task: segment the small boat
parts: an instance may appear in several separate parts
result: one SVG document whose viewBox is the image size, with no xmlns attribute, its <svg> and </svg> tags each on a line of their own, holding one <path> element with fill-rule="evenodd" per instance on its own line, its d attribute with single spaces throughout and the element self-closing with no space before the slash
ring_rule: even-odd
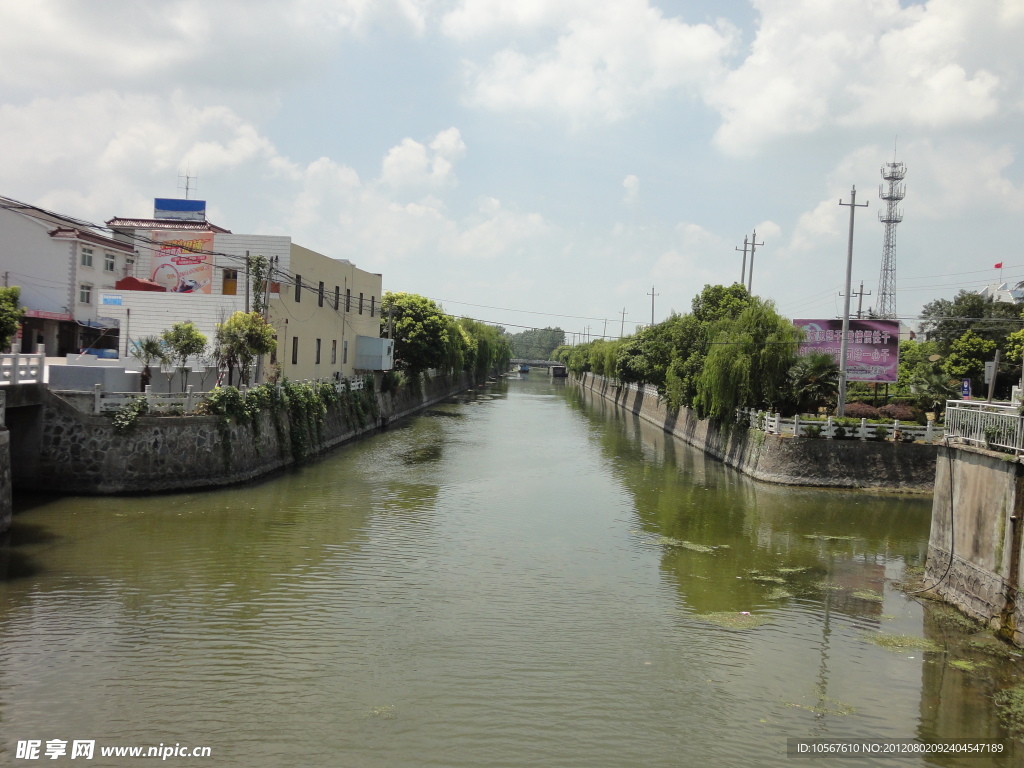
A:
<svg viewBox="0 0 1024 768">
<path fill-rule="evenodd" d="M 523 373 L 529 373 L 530 369 L 529 365 L 521 364 L 518 368 L 518 372 L 522 374 Z"/>
</svg>

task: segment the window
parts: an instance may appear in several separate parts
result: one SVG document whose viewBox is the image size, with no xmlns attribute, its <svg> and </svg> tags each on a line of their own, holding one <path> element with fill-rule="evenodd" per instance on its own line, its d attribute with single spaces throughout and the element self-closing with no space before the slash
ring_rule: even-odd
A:
<svg viewBox="0 0 1024 768">
<path fill-rule="evenodd" d="M 323 308 L 324 302 L 324 290 L 325 286 L 323 281 L 319 281 L 318 298 L 318 306 Z"/>
<path fill-rule="evenodd" d="M 134 276 L 134 270 L 135 260 L 131 258 L 127 258 L 125 262 L 125 276 Z"/>
<path fill-rule="evenodd" d="M 337 340 L 332 340 L 331 355 L 331 364 L 334 365 L 337 363 Z"/>
<path fill-rule="evenodd" d="M 295 279 L 295 295 L 294 299 L 296 303 L 300 302 L 301 298 L 301 275 L 296 274 Z"/>
<path fill-rule="evenodd" d="M 292 364 L 295 365 L 298 363 L 298 358 L 299 340 L 297 336 L 293 337 L 292 350 Z"/>
<path fill-rule="evenodd" d="M 360 292 L 359 297 L 358 313 L 363 315 L 364 294 Z"/>
<path fill-rule="evenodd" d="M 335 285 L 334 294 L 334 310 L 338 311 L 340 304 L 340 287 Z"/>
<path fill-rule="evenodd" d="M 347 364 L 348 352 L 348 342 L 346 339 L 343 343 L 343 356 L 342 365 Z"/>
<path fill-rule="evenodd" d="M 229 269 L 224 269 L 223 272 L 222 291 L 222 295 L 237 295 L 237 288 L 238 274 L 237 270 Z"/>
<path fill-rule="evenodd" d="M 79 299 L 80 303 L 89 304 L 91 303 L 91 294 L 92 286 L 88 284 L 81 284 L 79 290 Z"/>
<path fill-rule="evenodd" d="M 89 267 L 93 267 L 93 249 L 83 247 L 81 250 L 81 266 Z"/>
<path fill-rule="evenodd" d="M 346 306 L 345 311 L 350 313 L 351 309 L 351 289 L 346 288 Z"/>
<path fill-rule="evenodd" d="M 321 339 L 317 338 L 315 341 L 315 364 L 318 365 L 321 363 Z"/>
<path fill-rule="evenodd" d="M 105 252 L 104 255 L 104 267 L 105 271 L 110 272 L 114 272 L 116 265 L 116 259 L 114 254 Z"/>
<path fill-rule="evenodd" d="M 373 317 L 375 316 L 375 296 L 371 296 L 370 311 L 370 316 Z"/>
</svg>

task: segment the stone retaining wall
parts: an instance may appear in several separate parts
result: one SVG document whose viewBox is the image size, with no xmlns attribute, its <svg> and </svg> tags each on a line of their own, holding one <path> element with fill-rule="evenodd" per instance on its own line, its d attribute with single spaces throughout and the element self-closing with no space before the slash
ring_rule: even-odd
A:
<svg viewBox="0 0 1024 768">
<path fill-rule="evenodd" d="M 1020 600 L 1022 547 L 1020 518 L 1024 512 L 1024 468 L 1015 457 L 963 445 L 939 449 L 929 546 L 924 585 L 968 615 L 997 630 L 1007 639 L 1024 646 L 1024 601 Z"/>
<path fill-rule="evenodd" d="M 699 419 L 693 410 L 685 408 L 673 415 L 655 393 L 618 386 L 614 381 L 588 373 L 572 380 L 584 390 L 605 398 L 655 424 L 684 441 L 746 474 L 763 481 L 792 485 L 882 490 L 915 493 L 932 493 L 934 482 L 937 446 L 928 444 L 798 438 L 739 428 L 724 432 L 707 420 Z"/>
<path fill-rule="evenodd" d="M 380 417 L 376 422 L 369 414 L 362 426 L 335 407 L 329 408 L 320 428 L 309 422 L 298 436 L 301 450 L 296 451 L 287 414 L 263 413 L 257 426 L 227 422 L 219 416 L 142 416 L 129 434 L 117 435 L 109 417 L 84 413 L 59 396 L 47 391 L 39 420 L 38 453 L 14 478 L 15 488 L 68 494 L 111 494 L 185 490 L 233 484 L 261 476 L 375 430 L 390 421 L 415 412 L 472 386 L 470 376 L 438 377 L 425 383 L 422 393 L 377 394 Z"/>
<path fill-rule="evenodd" d="M 4 532 L 10 527 L 12 518 L 12 497 L 10 451 L 10 435 L 8 430 L 0 425 L 0 533 Z"/>
</svg>

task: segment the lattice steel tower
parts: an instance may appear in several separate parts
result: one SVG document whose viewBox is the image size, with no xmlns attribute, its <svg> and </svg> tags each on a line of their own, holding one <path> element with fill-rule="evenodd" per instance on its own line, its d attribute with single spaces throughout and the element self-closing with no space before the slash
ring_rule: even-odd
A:
<svg viewBox="0 0 1024 768">
<path fill-rule="evenodd" d="M 881 170 L 882 179 L 888 183 L 888 189 L 884 184 L 879 187 L 879 197 L 886 202 L 886 211 L 879 211 L 879 219 L 885 226 L 882 264 L 874 313 L 877 317 L 892 318 L 896 317 L 895 296 L 895 234 L 897 225 L 903 220 L 902 212 L 897 205 L 905 196 L 905 186 L 902 182 L 906 174 L 905 164 L 895 161 L 884 165 Z"/>
</svg>

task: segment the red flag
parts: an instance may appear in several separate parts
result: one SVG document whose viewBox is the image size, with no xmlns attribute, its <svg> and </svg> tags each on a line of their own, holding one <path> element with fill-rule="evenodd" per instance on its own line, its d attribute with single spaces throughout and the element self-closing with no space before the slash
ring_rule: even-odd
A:
<svg viewBox="0 0 1024 768">
<path fill-rule="evenodd" d="M 1003 267 L 1003 262 L 999 262 L 994 265 L 994 268 L 998 269 L 1002 269 Z"/>
</svg>

